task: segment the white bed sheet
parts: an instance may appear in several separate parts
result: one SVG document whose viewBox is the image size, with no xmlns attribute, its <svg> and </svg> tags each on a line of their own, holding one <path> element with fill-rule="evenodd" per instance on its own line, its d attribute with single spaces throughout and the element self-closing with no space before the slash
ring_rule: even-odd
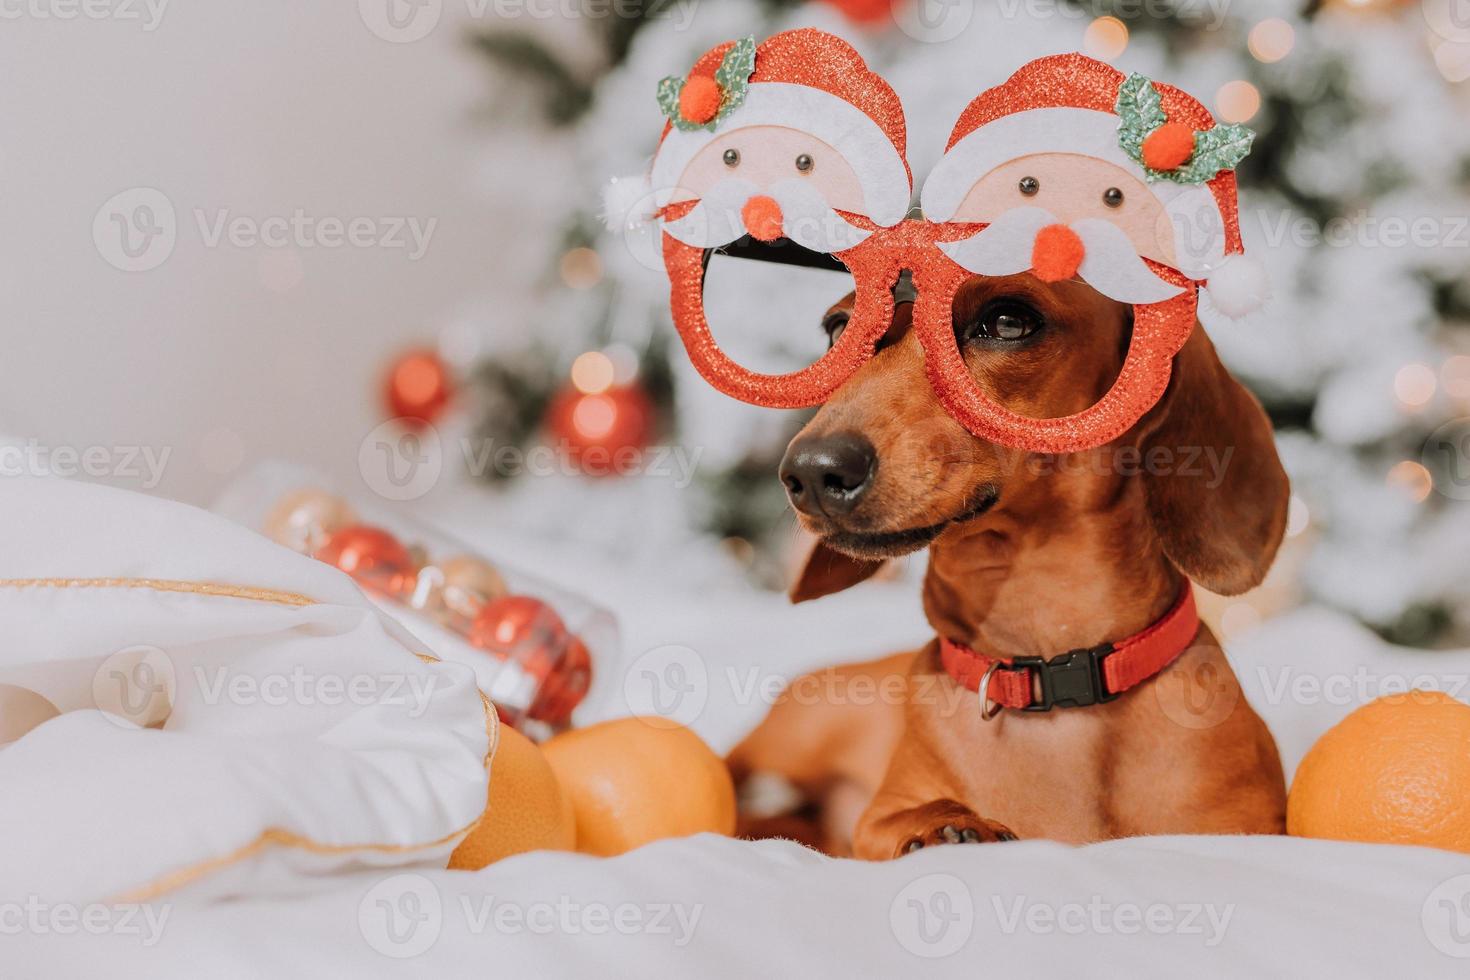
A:
<svg viewBox="0 0 1470 980">
<path fill-rule="evenodd" d="M 275 891 L 218 902 L 183 892 L 161 897 L 123 924 L 119 910 L 79 908 L 15 929 L 16 909 L 0 909 L 0 977 L 467 976 L 538 977 L 1283 976 L 1470 977 L 1470 856 L 1433 850 L 1274 838 L 1180 837 L 1128 840 L 1081 848 L 1038 842 L 928 850 L 884 864 L 834 861 L 784 841 L 752 843 L 707 836 L 659 843 L 610 861 L 549 852 L 506 860 L 475 874 L 446 872 L 422 864 L 336 873 L 294 896 Z M 774 596 L 722 592 L 716 600 L 550 548 L 516 550 L 514 540 L 498 534 L 478 544 L 589 587 L 622 614 L 629 659 L 600 686 L 596 715 L 624 714 L 631 706 L 623 678 L 652 650 L 672 644 L 692 651 L 708 677 L 692 725 L 719 749 L 730 746 L 765 711 L 760 699 L 741 695 L 753 673 L 791 676 L 816 665 L 888 652 L 925 638 L 912 585 L 876 585 L 796 609 Z M 1397 651 L 1332 613 L 1308 609 L 1262 626 L 1229 651 L 1248 696 L 1274 730 L 1289 775 L 1313 740 L 1360 702 L 1411 685 L 1440 687 L 1465 698 L 1470 653 Z M 88 931 L 87 914 L 106 927 Z"/>
</svg>

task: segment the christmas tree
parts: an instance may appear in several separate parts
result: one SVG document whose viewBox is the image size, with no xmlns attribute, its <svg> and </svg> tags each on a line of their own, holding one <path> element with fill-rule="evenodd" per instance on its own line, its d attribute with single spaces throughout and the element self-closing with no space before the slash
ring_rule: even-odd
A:
<svg viewBox="0 0 1470 980">
<path fill-rule="evenodd" d="M 1240 171 L 1245 246 L 1271 270 L 1274 297 L 1263 312 L 1232 322 L 1202 305 L 1201 318 L 1228 364 L 1269 408 L 1295 485 L 1288 550 L 1296 552 L 1292 584 L 1310 598 L 1343 609 L 1400 642 L 1423 644 L 1470 626 L 1453 618 L 1470 582 L 1469 425 L 1455 421 L 1470 402 L 1470 286 L 1465 275 L 1470 261 L 1470 131 L 1457 81 L 1470 73 L 1470 40 L 1428 8 L 1376 4 L 1138 4 L 1129 0 L 1045 3 L 941 4 L 923 0 L 808 3 L 732 0 L 694 6 L 651 0 L 622 8 L 637 15 L 592 21 L 553 36 L 499 30 L 473 38 L 493 72 L 486 187 L 507 215 L 507 241 L 535 287 L 519 272 L 516 307 L 497 303 L 472 319 L 483 340 L 476 388 L 484 402 L 480 434 L 504 445 L 559 440 L 576 454 L 600 439 L 608 448 L 660 440 L 689 449 L 699 464 L 694 482 L 563 477 L 555 490 L 502 477 L 501 490 L 531 523 L 552 531 L 569 506 L 605 514 L 606 546 L 653 556 L 677 547 L 715 580 L 738 568 L 774 585 L 793 532 L 775 466 L 804 413 L 767 411 L 726 399 L 701 382 L 685 360 L 668 318 L 667 280 L 648 243 L 605 231 L 598 214 L 605 179 L 644 170 L 661 131 L 656 86 L 720 41 L 801 26 L 817 26 L 848 37 L 904 98 L 912 167 L 918 181 L 938 159 L 954 121 L 970 98 L 1034 56 L 1074 49 L 1172 83 L 1201 97 L 1222 121 L 1246 123 L 1259 134 Z"/>
</svg>

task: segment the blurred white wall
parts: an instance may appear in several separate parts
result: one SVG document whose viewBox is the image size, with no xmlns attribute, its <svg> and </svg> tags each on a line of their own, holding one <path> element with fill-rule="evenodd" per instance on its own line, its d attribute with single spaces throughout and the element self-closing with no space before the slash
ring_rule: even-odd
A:
<svg viewBox="0 0 1470 980">
<path fill-rule="evenodd" d="M 445 2 L 438 25 L 422 39 L 396 44 L 372 33 L 362 13 L 389 0 L 168 2 L 150 30 L 160 0 L 0 0 L 0 291 L 5 305 L 0 337 L 0 435 L 57 447 L 144 447 L 171 453 L 158 493 L 203 503 L 251 460 L 278 455 L 315 463 L 342 477 L 354 472 L 358 442 L 380 418 L 377 395 L 383 365 L 396 349 L 433 339 L 465 296 L 484 292 L 504 257 L 494 254 L 496 216 L 473 194 L 475 150 L 489 135 L 473 114 L 489 78 L 463 40 L 470 4 Z M 434 229 L 425 254 L 414 261 L 408 248 L 207 244 L 219 216 L 290 219 L 299 208 L 310 219 L 407 218 Z M 163 192 L 177 217 L 173 253 L 149 272 L 115 269 L 94 242 L 94 217 L 112 196 L 139 186 Z M 119 262 L 121 235 L 104 214 L 104 240 Z"/>
</svg>

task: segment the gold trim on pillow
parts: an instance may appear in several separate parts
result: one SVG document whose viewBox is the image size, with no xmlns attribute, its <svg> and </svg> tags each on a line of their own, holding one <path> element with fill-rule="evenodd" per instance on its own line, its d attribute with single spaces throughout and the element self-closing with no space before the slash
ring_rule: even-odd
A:
<svg viewBox="0 0 1470 980">
<path fill-rule="evenodd" d="M 104 578 L 60 578 L 0 579 L 0 588 L 135 588 L 174 593 L 184 593 L 236 598 L 295 606 L 313 605 L 318 601 L 304 595 L 276 590 L 206 582 L 143 578 L 108 577 Z"/>
</svg>

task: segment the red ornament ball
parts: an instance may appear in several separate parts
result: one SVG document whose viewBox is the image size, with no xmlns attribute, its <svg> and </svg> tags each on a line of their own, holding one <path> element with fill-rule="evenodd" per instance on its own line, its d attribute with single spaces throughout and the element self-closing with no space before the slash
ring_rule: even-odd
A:
<svg viewBox="0 0 1470 980">
<path fill-rule="evenodd" d="M 550 673 L 552 662 L 561 655 L 569 635 L 561 619 L 549 605 L 530 596 L 510 595 L 488 602 L 480 611 L 471 625 L 468 636 L 470 643 L 501 658 L 518 660 L 540 679 Z"/>
<path fill-rule="evenodd" d="M 872 25 L 890 17 L 892 8 L 904 0 L 826 0 L 830 5 L 836 7 L 851 21 L 861 24 Z"/>
<path fill-rule="evenodd" d="M 531 717 L 553 726 L 559 726 L 568 722 L 572 713 L 585 697 L 590 687 L 592 675 L 592 661 L 588 649 L 578 637 L 571 636 L 560 660 L 545 679 L 527 713 Z"/>
<path fill-rule="evenodd" d="M 334 566 L 347 573 L 364 589 L 394 598 L 401 598 L 412 592 L 417 578 L 416 564 L 409 550 L 388 531 L 368 525 L 351 525 L 332 533 L 313 555 L 318 559 Z"/>
<path fill-rule="evenodd" d="M 602 476 L 624 474 L 637 467 L 640 451 L 648 445 L 655 428 L 655 415 L 652 401 L 640 386 L 631 384 L 611 387 L 591 394 L 569 386 L 556 395 L 548 409 L 547 425 L 551 435 L 588 476 Z"/>
<path fill-rule="evenodd" d="M 1160 126 L 1144 139 L 1141 148 L 1144 163 L 1151 169 L 1165 171 L 1173 170 L 1182 165 L 1192 156 L 1194 149 L 1194 131 L 1187 124 L 1171 122 Z"/>
<path fill-rule="evenodd" d="M 714 119 L 723 101 L 723 95 L 718 84 L 713 77 L 705 75 L 691 75 L 686 81 L 679 95 L 679 114 L 686 120 L 693 123 L 704 124 Z"/>
<path fill-rule="evenodd" d="M 386 403 L 391 418 L 405 418 L 417 423 L 432 424 L 440 417 L 452 399 L 453 385 L 449 369 L 437 355 L 428 351 L 414 351 L 401 356 L 391 365 L 386 385 Z"/>
</svg>

